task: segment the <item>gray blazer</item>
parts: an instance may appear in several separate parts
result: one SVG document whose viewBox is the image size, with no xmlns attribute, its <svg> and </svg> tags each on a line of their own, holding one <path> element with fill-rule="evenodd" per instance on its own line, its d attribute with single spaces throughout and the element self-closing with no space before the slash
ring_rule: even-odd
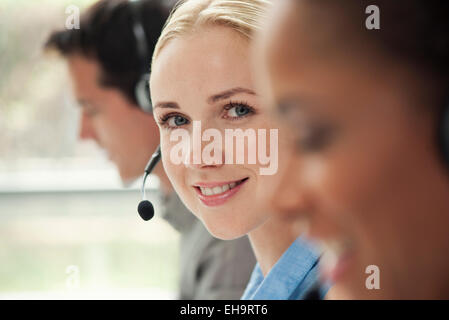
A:
<svg viewBox="0 0 449 320">
<path fill-rule="evenodd" d="M 225 241 L 214 238 L 203 225 L 182 203 L 178 196 L 174 193 L 162 198 L 161 216 L 172 226 L 181 233 L 180 256 L 180 299 L 240 299 L 248 282 L 256 261 L 247 236 L 234 240 Z"/>
</svg>

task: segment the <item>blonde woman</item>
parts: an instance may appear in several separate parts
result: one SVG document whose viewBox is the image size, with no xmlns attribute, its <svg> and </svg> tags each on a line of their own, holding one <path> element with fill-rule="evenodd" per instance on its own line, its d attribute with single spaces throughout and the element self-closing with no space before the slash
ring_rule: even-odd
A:
<svg viewBox="0 0 449 320">
<path fill-rule="evenodd" d="M 264 0 L 241 1 L 221 0 L 187 0 L 179 3 L 172 13 L 159 39 L 154 52 L 150 85 L 155 118 L 158 123 L 160 130 L 163 165 L 172 184 L 184 203 L 205 225 L 211 234 L 222 239 L 233 239 L 248 235 L 258 262 L 242 299 L 302 299 L 317 282 L 317 267 L 318 255 L 311 244 L 304 241 L 295 226 L 278 218 L 267 209 L 267 202 L 285 167 L 286 149 L 276 145 L 276 141 L 266 137 L 266 148 L 271 157 L 279 151 L 276 173 L 262 176 L 260 168 L 265 167 L 259 160 L 254 163 L 248 163 L 248 156 L 255 144 L 247 139 L 245 146 L 245 164 L 235 164 L 216 160 L 224 159 L 234 151 L 225 146 L 213 151 L 214 162 L 194 162 L 196 148 L 202 150 L 209 142 L 201 141 L 195 146 L 194 137 L 200 123 L 201 130 L 211 129 L 216 134 L 224 137 L 226 129 L 254 130 L 258 132 L 268 132 L 276 127 L 271 117 L 264 112 L 259 95 L 256 91 L 250 58 L 252 38 L 271 3 Z M 173 156 L 180 143 L 174 136 L 179 129 L 188 134 L 187 152 L 182 163 L 175 163 Z"/>
</svg>

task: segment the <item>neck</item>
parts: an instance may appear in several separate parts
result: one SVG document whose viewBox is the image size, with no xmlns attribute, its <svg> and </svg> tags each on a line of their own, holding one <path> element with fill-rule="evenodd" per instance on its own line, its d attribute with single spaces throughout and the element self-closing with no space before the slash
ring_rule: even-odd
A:
<svg viewBox="0 0 449 320">
<path fill-rule="evenodd" d="M 263 225 L 252 231 L 248 235 L 257 260 L 265 277 L 282 255 L 290 246 L 299 235 L 298 233 L 287 220 L 281 220 L 274 217 L 266 221 Z"/>
</svg>

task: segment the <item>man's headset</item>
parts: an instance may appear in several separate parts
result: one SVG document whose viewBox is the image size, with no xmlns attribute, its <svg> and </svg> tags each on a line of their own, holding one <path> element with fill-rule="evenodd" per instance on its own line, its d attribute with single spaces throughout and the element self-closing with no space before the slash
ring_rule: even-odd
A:
<svg viewBox="0 0 449 320">
<path fill-rule="evenodd" d="M 134 1 L 130 0 L 131 4 L 133 23 L 132 30 L 136 43 L 138 56 L 140 61 L 141 75 L 135 86 L 135 97 L 138 104 L 141 109 L 146 112 L 152 114 L 152 106 L 149 85 L 150 69 L 149 71 L 150 55 L 151 50 L 150 50 L 143 25 L 138 12 L 138 5 L 139 1 Z M 145 168 L 141 191 L 142 199 L 138 206 L 138 212 L 142 219 L 146 221 L 151 219 L 154 215 L 154 207 L 150 201 L 146 200 L 145 187 L 146 180 L 148 176 L 153 170 L 161 158 L 161 153 L 160 146 L 158 146 Z"/>
<path fill-rule="evenodd" d="M 133 26 L 132 27 L 133 34 L 136 42 L 137 52 L 139 57 L 141 74 L 139 79 L 136 84 L 134 90 L 136 100 L 140 108 L 144 111 L 151 114 L 152 112 L 152 106 L 149 85 L 150 72 L 149 67 L 151 57 L 150 54 L 151 51 L 149 47 L 144 28 L 139 15 L 138 8 L 139 1 L 130 0 L 131 4 Z"/>
</svg>

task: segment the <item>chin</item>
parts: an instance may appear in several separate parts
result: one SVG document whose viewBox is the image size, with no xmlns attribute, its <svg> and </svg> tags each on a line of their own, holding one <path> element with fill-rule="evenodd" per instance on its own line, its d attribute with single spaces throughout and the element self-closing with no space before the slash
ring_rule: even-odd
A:
<svg viewBox="0 0 449 320">
<path fill-rule="evenodd" d="M 181 198 L 186 206 L 197 218 L 201 220 L 205 227 L 213 237 L 223 240 L 232 240 L 242 237 L 246 235 L 260 224 L 260 215 L 255 212 L 255 209 L 248 206 L 248 204 L 251 200 L 242 202 L 241 200 L 235 199 L 223 204 L 215 206 L 208 206 L 198 199 L 197 195 L 185 191 L 181 194 Z"/>
<path fill-rule="evenodd" d="M 332 300 L 367 300 L 390 299 L 394 299 L 394 297 L 388 295 L 388 290 L 385 290 L 382 281 L 382 275 L 380 278 L 380 289 L 368 289 L 365 285 L 365 276 L 368 277 L 368 273 L 363 277 L 348 277 L 333 284 L 331 288 L 332 292 L 328 297 Z"/>
<path fill-rule="evenodd" d="M 131 185 L 142 175 L 143 175 L 143 168 L 140 172 L 140 170 L 121 169 L 118 165 L 117 167 L 119 172 L 120 179 L 123 185 L 123 186 L 127 187 Z"/>
<path fill-rule="evenodd" d="M 207 229 L 212 236 L 218 239 L 223 240 L 234 240 L 242 237 L 246 235 L 246 233 L 236 232 L 231 231 L 233 230 L 221 230 L 211 229 L 205 224 L 206 229 Z"/>
<path fill-rule="evenodd" d="M 245 236 L 249 232 L 249 228 L 242 224 L 237 222 L 232 223 L 232 217 L 217 219 L 210 218 L 210 215 L 216 215 L 220 213 L 216 212 L 206 212 L 208 213 L 201 212 L 201 217 L 200 219 L 210 234 L 216 238 L 223 240 L 233 240 Z M 209 215 L 209 218 L 204 218 L 204 214 Z"/>
</svg>

